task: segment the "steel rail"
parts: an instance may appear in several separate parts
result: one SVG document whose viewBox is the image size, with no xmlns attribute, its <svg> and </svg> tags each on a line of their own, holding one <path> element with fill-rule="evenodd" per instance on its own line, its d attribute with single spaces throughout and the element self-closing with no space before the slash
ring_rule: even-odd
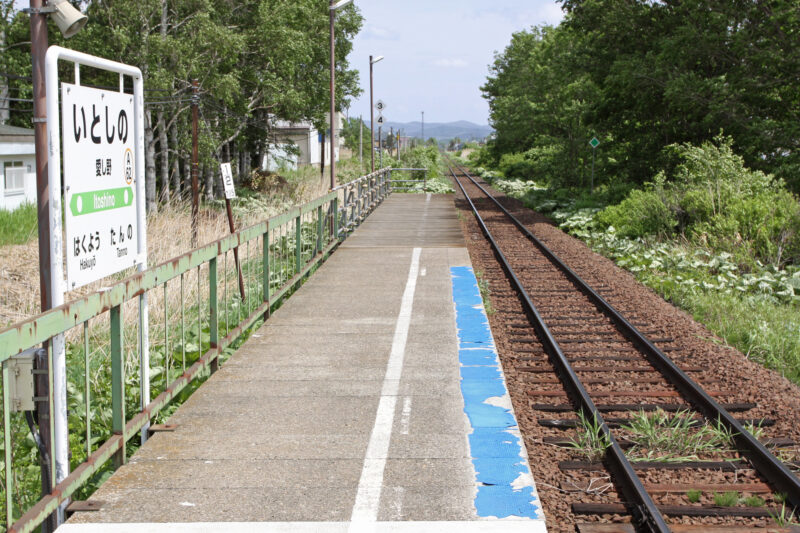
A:
<svg viewBox="0 0 800 533">
<path fill-rule="evenodd" d="M 524 306 L 532 318 L 532 322 L 562 380 L 564 385 L 578 401 L 580 411 L 598 427 L 598 437 L 608 443 L 605 455 L 611 470 L 617 474 L 616 479 L 627 500 L 626 505 L 630 510 L 635 522 L 645 531 L 660 533 L 667 533 L 671 531 L 665 520 L 615 438 L 556 340 L 542 318 L 533 302 L 486 225 L 483 219 L 455 173 L 451 167 L 450 172 L 470 206 L 479 225 L 498 256 L 499 261 L 522 298 Z"/>
<path fill-rule="evenodd" d="M 800 508 L 800 481 L 783 462 L 778 459 L 720 404 L 715 400 L 608 302 L 594 290 L 539 239 L 535 236 L 492 195 L 481 185 L 462 167 L 456 165 L 462 173 L 496 204 L 513 222 L 542 252 L 553 263 L 585 294 L 594 302 L 596 306 L 613 320 L 625 336 L 638 348 L 669 382 L 673 384 L 696 409 L 710 421 L 720 423 L 730 431 L 739 451 L 748 459 L 762 476 L 779 491 L 784 493 L 789 503 L 796 508 Z"/>
</svg>

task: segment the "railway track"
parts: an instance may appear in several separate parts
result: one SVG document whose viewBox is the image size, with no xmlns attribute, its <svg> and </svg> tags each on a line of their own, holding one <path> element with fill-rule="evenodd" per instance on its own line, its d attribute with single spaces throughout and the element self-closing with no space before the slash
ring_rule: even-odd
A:
<svg viewBox="0 0 800 533">
<path fill-rule="evenodd" d="M 724 390 L 715 382 L 697 383 L 704 369 L 683 361 L 678 364 L 665 354 L 675 350 L 675 339 L 643 328 L 636 307 L 614 309 L 603 296 L 614 289 L 603 285 L 602 278 L 584 280 L 552 252 L 464 168 L 453 166 L 450 171 L 514 291 L 493 296 L 518 298 L 523 313 L 513 310 L 501 317 L 512 330 L 511 339 L 516 371 L 530 374 L 532 387 L 526 391 L 534 410 L 551 413 L 580 413 L 578 418 L 538 418 L 541 426 L 582 431 L 608 470 L 619 495 L 619 501 L 576 503 L 571 508 L 575 516 L 630 514 L 633 524 L 600 524 L 595 518 L 576 525 L 582 533 L 628 531 L 672 532 L 668 517 L 727 517 L 731 519 L 785 517 L 800 504 L 800 481 L 786 464 L 777 459 L 765 445 L 778 446 L 795 444 L 789 439 L 758 439 L 748 430 L 773 424 L 769 419 L 748 420 L 747 413 L 757 407 L 754 403 L 729 401 L 737 396 L 735 390 Z M 627 434 L 635 418 L 642 421 L 655 416 L 691 427 L 688 432 L 713 434 L 731 446 L 714 452 L 718 457 L 683 462 L 631 461 L 626 452 L 639 444 Z M 720 494 L 743 491 L 758 494 L 781 493 L 784 503 L 781 508 L 757 506 L 666 505 L 663 494 L 685 494 L 693 491 L 713 491 Z M 709 472 L 754 468 L 760 479 L 756 482 L 715 483 Z M 559 466 L 562 470 L 599 470 L 598 460 L 562 462 Z M 662 472 L 658 483 L 642 482 L 641 473 L 657 469 Z M 575 439 L 553 437 L 548 444 L 574 445 Z M 703 525 L 693 531 L 707 530 Z"/>
</svg>

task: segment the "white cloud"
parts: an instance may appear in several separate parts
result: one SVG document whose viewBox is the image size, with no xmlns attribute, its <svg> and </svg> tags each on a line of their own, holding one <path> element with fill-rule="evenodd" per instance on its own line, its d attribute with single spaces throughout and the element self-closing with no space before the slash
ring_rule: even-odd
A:
<svg viewBox="0 0 800 533">
<path fill-rule="evenodd" d="M 383 40 L 398 40 L 398 35 L 390 29 L 376 25 L 366 24 L 362 34 L 366 39 Z"/>
<path fill-rule="evenodd" d="M 433 65 L 435 66 L 447 68 L 458 68 L 467 67 L 468 63 L 463 59 L 451 58 L 443 58 L 433 61 Z"/>
</svg>

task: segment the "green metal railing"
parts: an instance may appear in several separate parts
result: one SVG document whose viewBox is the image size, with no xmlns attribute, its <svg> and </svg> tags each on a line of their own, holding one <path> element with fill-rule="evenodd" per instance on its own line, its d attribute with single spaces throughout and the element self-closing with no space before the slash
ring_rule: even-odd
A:
<svg viewBox="0 0 800 533">
<path fill-rule="evenodd" d="M 136 443 L 130 441 L 154 420 L 171 414 L 166 409 L 176 397 L 189 395 L 202 379 L 214 372 L 242 341 L 243 334 L 269 316 L 272 309 L 287 297 L 391 191 L 387 168 L 336 188 L 322 197 L 130 277 L 102 291 L 96 292 L 0 331 L 0 360 L 3 364 L 3 463 L 4 521 L 9 531 L 31 532 L 70 498 L 86 497 L 108 472 L 125 463 Z M 12 412 L 9 384 L 11 377 L 7 361 L 19 353 L 37 348 L 59 333 L 67 338 L 68 409 L 72 472 L 58 484 L 52 481 L 50 493 L 40 498 L 39 457 L 21 413 Z M 146 293 L 149 304 L 150 398 L 142 402 L 140 376 L 139 300 Z M 48 398 L 33 398 L 53 405 L 51 377 Z M 244 294 L 240 294 L 237 282 L 240 269 L 244 282 Z M 46 450 L 53 473 L 53 444 Z M 230 257 L 235 247 L 239 249 L 239 265 Z M 52 352 L 47 351 L 48 369 L 53 367 Z"/>
</svg>

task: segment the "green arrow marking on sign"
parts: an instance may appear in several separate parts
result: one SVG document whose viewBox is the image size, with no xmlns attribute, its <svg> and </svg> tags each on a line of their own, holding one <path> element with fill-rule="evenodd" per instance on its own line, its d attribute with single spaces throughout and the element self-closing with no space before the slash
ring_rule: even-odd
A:
<svg viewBox="0 0 800 533">
<path fill-rule="evenodd" d="M 132 187 L 123 187 L 121 188 L 85 192 L 72 195 L 70 202 L 70 211 L 73 216 L 78 216 L 125 207 L 132 205 L 134 196 Z"/>
<path fill-rule="evenodd" d="M 589 142 L 592 148 L 597 148 L 598 145 L 599 147 L 600 141 L 595 137 L 593 137 Z"/>
</svg>

